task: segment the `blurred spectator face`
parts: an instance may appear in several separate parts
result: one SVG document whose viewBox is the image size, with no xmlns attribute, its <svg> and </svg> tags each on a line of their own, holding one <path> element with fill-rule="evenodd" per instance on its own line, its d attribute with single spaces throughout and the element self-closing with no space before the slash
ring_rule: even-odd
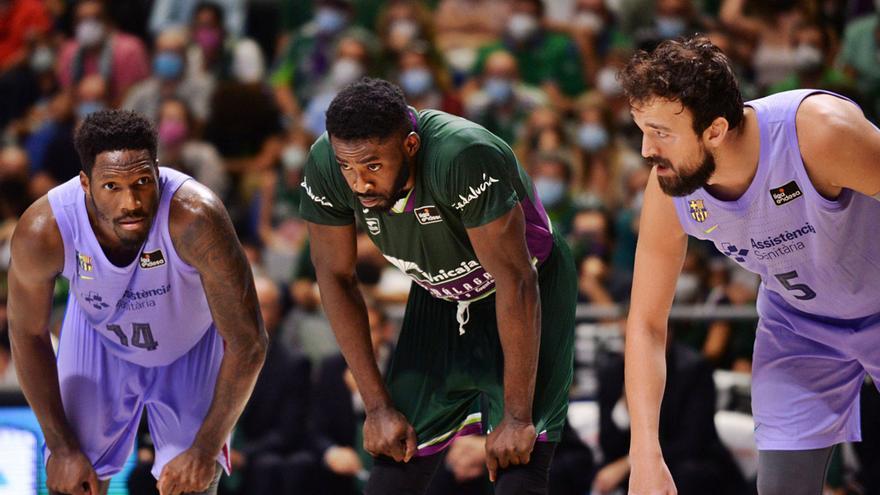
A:
<svg viewBox="0 0 880 495">
<path fill-rule="evenodd" d="M 366 46 L 361 42 L 354 38 L 346 38 L 340 41 L 337 50 L 337 58 L 332 67 L 329 76 L 333 88 L 340 89 L 356 81 L 366 74 L 366 61 L 368 57 L 368 52 Z"/>
<path fill-rule="evenodd" d="M 55 51 L 48 43 L 42 42 L 37 42 L 31 49 L 29 60 L 29 66 L 34 73 L 39 74 L 51 73 L 54 67 L 55 61 Z"/>
<path fill-rule="evenodd" d="M 209 56 L 213 56 L 219 49 L 222 46 L 225 35 L 222 23 L 222 19 L 218 17 L 217 12 L 210 8 L 202 8 L 195 12 L 192 27 L 193 39 L 203 52 Z"/>
<path fill-rule="evenodd" d="M 607 15 L 603 0 L 578 0 L 575 7 L 574 24 L 578 27 L 586 29 L 593 33 L 599 33 L 604 29 L 607 21 Z"/>
<path fill-rule="evenodd" d="M 168 100 L 161 105 L 159 115 L 159 120 L 157 133 L 158 135 L 159 144 L 163 149 L 176 148 L 185 142 L 189 133 L 189 128 L 186 109 L 182 101 L 174 100 Z"/>
<path fill-rule="evenodd" d="M 324 0 L 318 3 L 314 19 L 319 33 L 323 35 L 331 35 L 339 32 L 345 28 L 349 22 L 349 11 L 345 2 L 339 1 Z"/>
<path fill-rule="evenodd" d="M 541 0 L 515 0 L 512 6 L 511 12 L 507 22 L 506 29 L 507 34 L 515 41 L 520 43 L 530 39 L 540 30 L 540 7 L 536 2 Z"/>
<path fill-rule="evenodd" d="M 484 71 L 484 76 L 483 89 L 488 95 L 494 104 L 502 104 L 510 101 L 513 96 L 514 83 L 518 78 L 518 69 L 516 60 L 510 53 L 502 51 L 496 51 L 487 58 Z"/>
<path fill-rule="evenodd" d="M 570 171 L 565 163 L 554 159 L 539 159 L 533 170 L 534 185 L 539 198 L 544 206 L 552 208 L 558 205 L 566 198 L 570 177 Z"/>
<path fill-rule="evenodd" d="M 674 38 L 682 35 L 687 28 L 688 16 L 690 9 L 690 5 L 689 0 L 657 0 L 656 8 L 657 14 L 655 20 L 655 25 L 659 36 L 664 39 Z"/>
<path fill-rule="evenodd" d="M 693 129 L 693 118 L 690 110 L 682 107 L 680 102 L 655 99 L 632 108 L 634 120 L 643 133 L 641 153 L 649 165 L 656 168 L 659 184 L 664 193 L 671 196 L 684 196 L 705 185 L 715 172 L 715 164 L 713 156 L 707 152 L 699 137 Z"/>
<path fill-rule="evenodd" d="M 384 33 L 386 43 L 391 50 L 395 52 L 401 52 L 409 45 L 424 35 L 418 21 L 417 13 L 414 4 L 407 2 L 398 2 L 389 6 L 388 14 L 389 22 L 386 33 Z"/>
<path fill-rule="evenodd" d="M 825 56 L 824 49 L 824 40 L 822 32 L 818 26 L 811 25 L 807 25 L 798 29 L 795 35 L 796 48 L 794 54 L 797 71 L 801 73 L 813 73 L 822 70 Z"/>
<path fill-rule="evenodd" d="M 424 95 L 434 89 L 435 83 L 433 74 L 430 67 L 426 56 L 422 53 L 411 51 L 406 51 L 401 55 L 400 62 L 400 85 L 407 97 L 419 97 Z"/>
<path fill-rule="evenodd" d="M 75 37 L 78 43 L 85 48 L 94 48 L 102 44 L 107 34 L 108 29 L 102 3 L 96 1 L 87 0 L 78 4 L 75 11 L 76 25 Z"/>
<path fill-rule="evenodd" d="M 254 281 L 257 297 L 265 327 L 270 337 L 274 334 L 281 321 L 281 307 L 280 292 L 277 286 L 272 280 L 262 277 L 256 277 Z"/>
<path fill-rule="evenodd" d="M 92 113 L 107 108 L 107 85 L 104 79 L 99 75 L 95 74 L 84 77 L 77 86 L 77 97 L 76 116 L 80 121 Z"/>
<path fill-rule="evenodd" d="M 590 153 L 594 153 L 603 149 L 610 143 L 610 136 L 603 122 L 603 117 L 601 109 L 596 107 L 582 109 L 579 116 L 580 118 L 576 134 L 576 139 L 579 147 L 584 151 Z"/>
<path fill-rule="evenodd" d="M 262 53 L 257 43 L 251 40 L 243 40 L 235 44 L 233 54 L 233 58 L 231 70 L 233 76 L 236 81 L 243 84 L 256 84 L 261 82 L 265 73 L 265 65 Z"/>
<path fill-rule="evenodd" d="M 159 34 L 156 40 L 155 47 L 155 54 L 153 62 L 153 69 L 154 75 L 160 79 L 168 81 L 180 79 L 184 72 L 184 62 L 185 58 L 184 54 L 187 42 L 187 39 L 182 30 L 174 28 L 166 30 Z"/>
<path fill-rule="evenodd" d="M 603 257 L 608 251 L 610 242 L 608 228 L 608 222 L 604 214 L 598 211 L 592 210 L 578 212 L 573 221 L 571 237 L 574 249 L 589 256 L 589 255 Z"/>
</svg>

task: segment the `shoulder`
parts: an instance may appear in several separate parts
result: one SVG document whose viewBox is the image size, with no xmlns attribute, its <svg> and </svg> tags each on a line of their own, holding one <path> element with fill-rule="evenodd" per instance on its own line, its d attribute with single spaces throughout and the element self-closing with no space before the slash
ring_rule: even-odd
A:
<svg viewBox="0 0 880 495">
<path fill-rule="evenodd" d="M 64 246 L 61 234 L 47 196 L 43 196 L 32 204 L 22 215 L 15 228 L 12 239 L 12 255 L 17 264 L 22 264 L 29 270 L 38 270 L 39 273 L 53 276 L 63 270 L 64 260 Z"/>
<path fill-rule="evenodd" d="M 858 106 L 850 101 L 828 94 L 815 94 L 804 99 L 797 111 L 796 118 L 797 135 L 802 154 L 806 155 L 819 154 L 840 144 L 840 139 L 851 133 L 859 132 L 860 125 L 865 119 L 864 115 Z"/>
<path fill-rule="evenodd" d="M 193 248 L 192 242 L 206 234 L 213 234 L 225 231 L 230 222 L 223 203 L 210 189 L 194 180 L 188 180 L 179 187 L 172 198 L 169 211 L 169 229 L 171 238 L 179 252 L 183 254 Z"/>
</svg>

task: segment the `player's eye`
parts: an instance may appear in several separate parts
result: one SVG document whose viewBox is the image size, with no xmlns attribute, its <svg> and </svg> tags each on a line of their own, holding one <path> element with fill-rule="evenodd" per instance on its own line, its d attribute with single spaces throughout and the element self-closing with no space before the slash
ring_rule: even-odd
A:
<svg viewBox="0 0 880 495">
<path fill-rule="evenodd" d="M 347 171 L 351 169 L 351 168 L 349 165 L 340 163 L 342 164 L 339 164 L 340 168 L 344 171 Z"/>
<path fill-rule="evenodd" d="M 655 135 L 659 138 L 665 138 L 669 135 L 667 133 L 660 131 L 655 131 Z"/>
<path fill-rule="evenodd" d="M 152 180 L 148 177 L 140 177 L 136 183 L 138 185 L 145 185 L 150 183 L 151 181 Z"/>
<path fill-rule="evenodd" d="M 103 185 L 103 188 L 107 190 L 114 190 L 116 189 L 116 185 L 113 183 L 107 183 Z"/>
<path fill-rule="evenodd" d="M 366 167 L 372 172 L 376 172 L 381 169 L 382 165 L 380 164 L 371 164 Z"/>
</svg>

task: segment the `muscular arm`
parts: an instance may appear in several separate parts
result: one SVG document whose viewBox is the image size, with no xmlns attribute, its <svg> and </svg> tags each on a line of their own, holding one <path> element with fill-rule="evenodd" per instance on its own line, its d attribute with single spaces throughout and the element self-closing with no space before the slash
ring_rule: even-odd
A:
<svg viewBox="0 0 880 495">
<path fill-rule="evenodd" d="M 802 156 L 811 180 L 818 191 L 829 197 L 836 197 L 844 187 L 880 200 L 880 137 L 880 133 L 865 117 L 859 108 L 850 102 L 828 94 L 818 94 L 806 98 L 798 109 L 796 120 L 798 139 Z"/>
<path fill-rule="evenodd" d="M 366 307 L 355 277 L 356 246 L 354 224 L 339 226 L 322 225 L 308 222 L 312 261 L 315 267 L 322 303 L 328 309 L 326 313 L 343 355 L 354 377 L 368 413 L 378 409 L 392 407 L 391 399 L 383 382 L 373 353 Z"/>
<path fill-rule="evenodd" d="M 13 357 L 22 390 L 35 413 L 45 437 L 47 447 L 54 453 L 65 450 L 74 451 L 79 449 L 79 444 L 65 417 L 61 400 L 56 363 L 48 329 L 55 277 L 62 271 L 64 262 L 63 242 L 48 201 L 45 196 L 30 207 L 22 216 L 13 234 L 11 250 L 12 254 L 9 275 L 8 313 Z"/>
<path fill-rule="evenodd" d="M 674 294 L 675 284 L 686 254 L 686 236 L 677 219 L 672 199 L 664 195 L 658 185 L 656 174 L 652 171 L 646 191 L 641 218 L 630 309 L 626 325 L 625 354 L 625 386 L 631 421 L 631 457 L 660 458 L 659 431 L 659 416 L 666 376 L 665 354 L 667 334 L 667 320 Z"/>
<path fill-rule="evenodd" d="M 534 393 L 540 337 L 540 302 L 536 271 L 530 260 L 525 238 L 525 224 L 522 210 L 519 205 L 495 220 L 481 226 L 468 229 L 468 234 L 480 263 L 495 278 L 496 290 L 496 308 L 498 327 L 504 358 L 504 415 L 516 420 L 530 423 L 532 419 L 532 402 Z"/>
<path fill-rule="evenodd" d="M 184 260 L 199 271 L 215 326 L 225 342 L 225 351 L 222 359 L 211 405 L 205 419 L 197 433 L 192 447 L 214 456 L 218 453 L 251 394 L 266 355 L 267 337 L 259 311 L 251 270 L 223 205 L 205 186 L 188 181 L 174 195 L 170 216 L 170 232 L 176 250 Z"/>
</svg>

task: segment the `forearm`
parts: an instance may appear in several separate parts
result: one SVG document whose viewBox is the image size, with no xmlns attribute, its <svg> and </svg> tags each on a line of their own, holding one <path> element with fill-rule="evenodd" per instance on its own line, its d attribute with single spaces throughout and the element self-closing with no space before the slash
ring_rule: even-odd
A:
<svg viewBox="0 0 880 495">
<path fill-rule="evenodd" d="M 373 410 L 391 405 L 391 399 L 384 384 L 373 353 L 366 307 L 364 300 L 353 275 L 346 277 L 329 274 L 323 274 L 318 269 L 318 282 L 320 289 L 322 302 L 341 351 L 354 377 L 368 413 Z"/>
<path fill-rule="evenodd" d="M 213 454 L 218 453 L 242 412 L 252 392 L 264 360 L 266 352 L 265 345 L 255 345 L 248 348 L 234 348 L 227 346 L 224 352 L 214 389 L 212 402 L 207 414 L 193 442 L 192 446 Z"/>
<path fill-rule="evenodd" d="M 625 382 L 627 402 L 631 419 L 631 455 L 659 454 L 659 416 L 666 377 L 665 354 L 666 338 L 665 331 L 652 331 L 640 325 L 628 324 L 626 332 L 625 351 Z"/>
<path fill-rule="evenodd" d="M 496 296 L 496 309 L 499 335 L 504 357 L 504 414 L 523 421 L 532 421 L 532 407 L 539 350 L 541 325 L 540 314 L 540 301 L 536 276 L 532 271 L 533 276 L 518 278 L 508 284 L 498 284 Z"/>
<path fill-rule="evenodd" d="M 47 332 L 44 337 L 30 334 L 20 335 L 15 331 L 11 331 L 11 338 L 13 358 L 21 388 L 36 416 L 43 432 L 47 447 L 52 451 L 67 449 L 79 449 L 79 443 L 65 416 L 61 399 L 55 355 Z"/>
</svg>

